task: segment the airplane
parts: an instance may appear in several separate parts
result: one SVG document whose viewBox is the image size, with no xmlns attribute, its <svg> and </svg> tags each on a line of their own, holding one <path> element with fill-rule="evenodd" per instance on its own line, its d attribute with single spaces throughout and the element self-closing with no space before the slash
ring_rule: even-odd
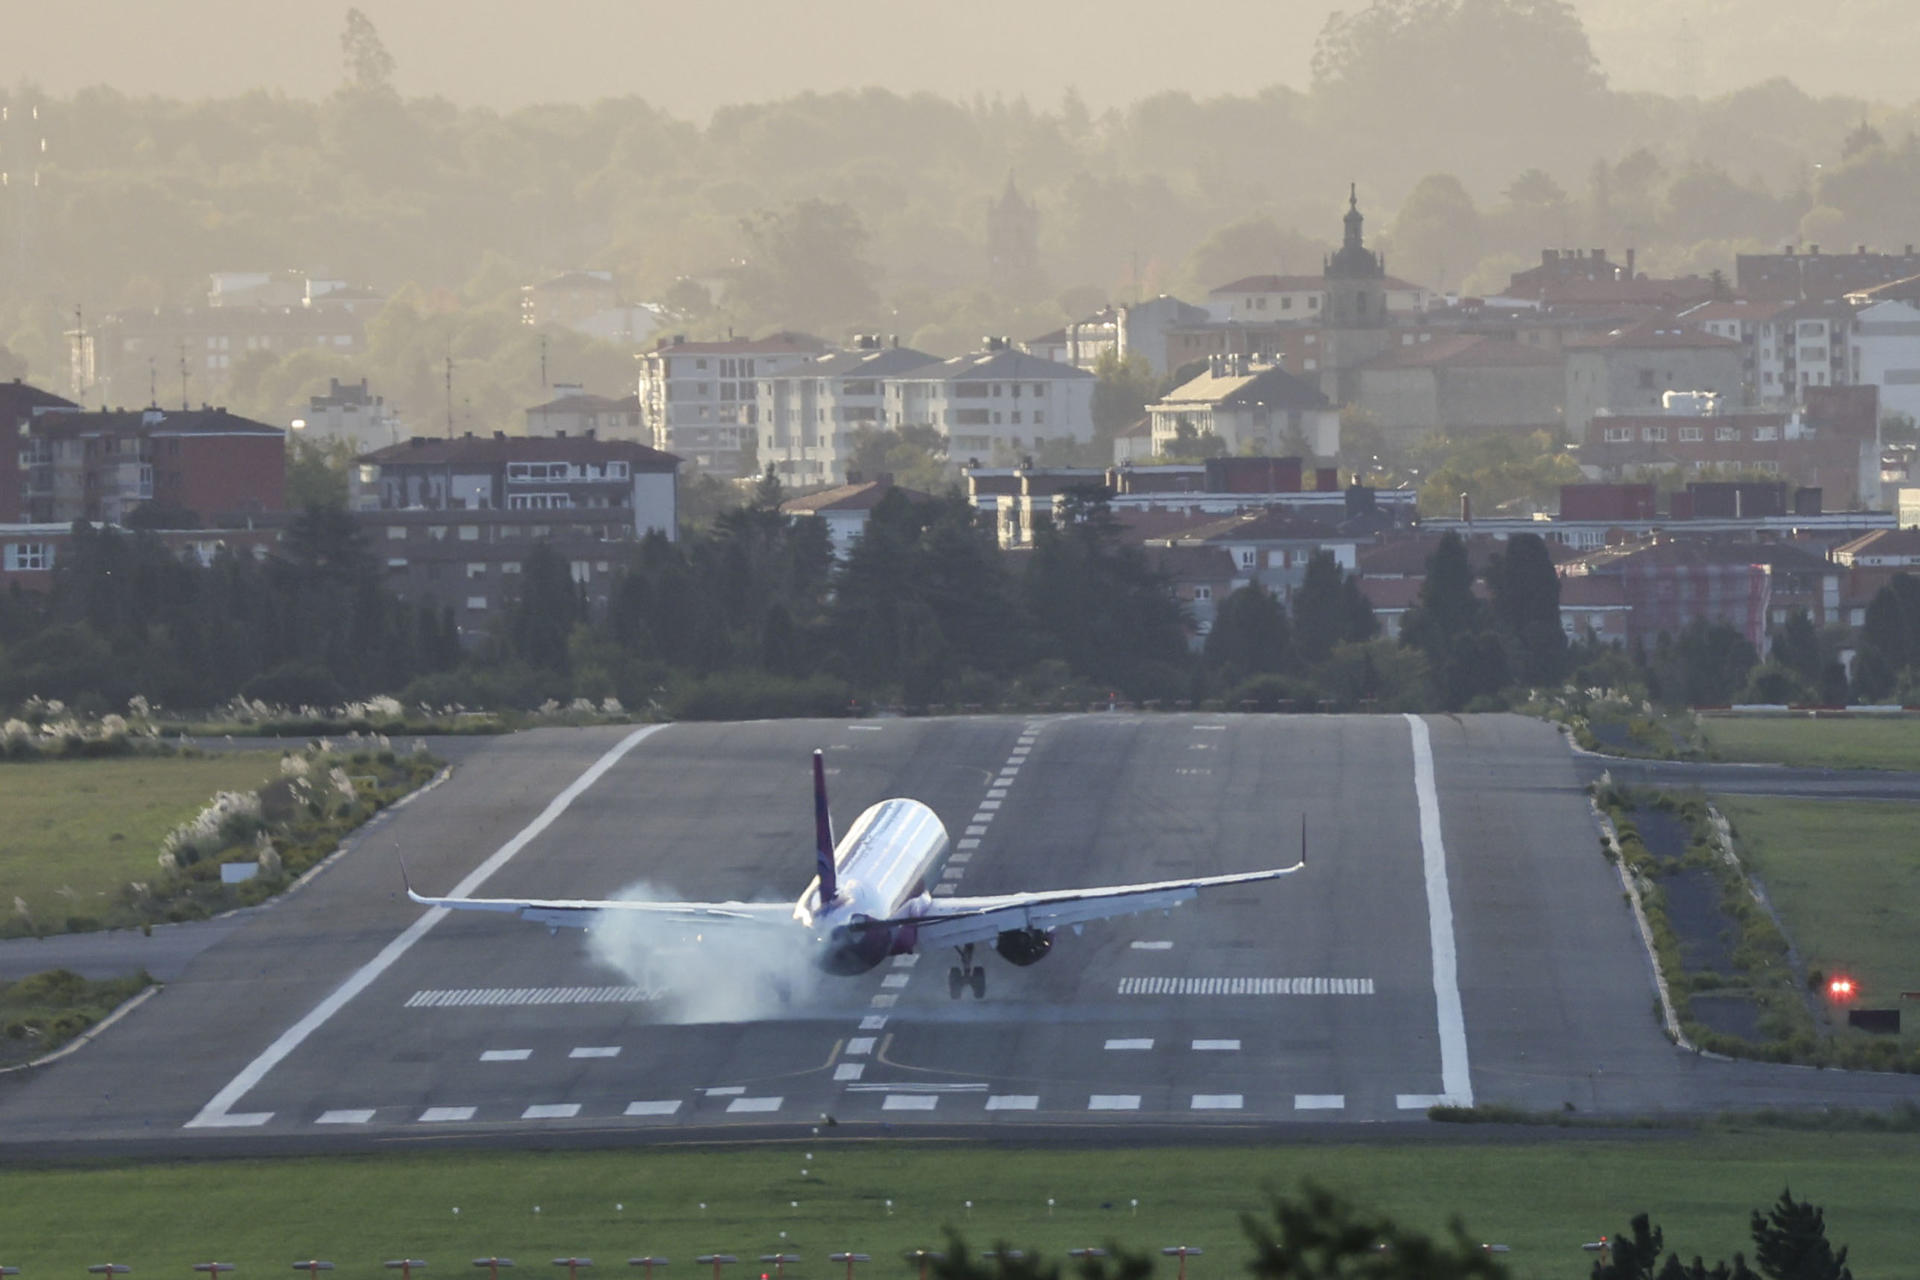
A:
<svg viewBox="0 0 1920 1280">
<path fill-rule="evenodd" d="M 984 999 L 987 974 L 975 961 L 975 946 L 989 941 L 1000 956 L 1019 968 L 1036 963 L 1051 951 L 1054 931 L 1100 919 L 1163 910 L 1196 898 L 1201 890 L 1278 879 L 1306 866 L 1306 835 L 1303 815 L 1300 860 L 1291 867 L 1126 885 L 973 897 L 934 897 L 928 892 L 949 852 L 949 835 L 932 808 L 911 798 L 888 798 L 866 809 L 836 843 L 829 809 L 822 752 L 815 750 L 812 760 L 816 834 L 816 875 L 794 904 L 430 897 L 406 887 L 410 901 L 426 907 L 506 913 L 549 926 L 587 929 L 609 913 L 633 913 L 693 932 L 714 926 L 739 925 L 805 930 L 818 966 L 831 974 L 851 976 L 867 972 L 890 957 L 936 946 L 954 946 L 960 963 L 949 970 L 949 997 L 957 1000 L 965 989 Z"/>
</svg>

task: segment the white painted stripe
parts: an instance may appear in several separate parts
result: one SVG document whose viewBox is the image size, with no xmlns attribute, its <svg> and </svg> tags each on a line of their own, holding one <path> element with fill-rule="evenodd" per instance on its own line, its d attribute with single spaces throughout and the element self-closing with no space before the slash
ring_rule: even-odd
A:
<svg viewBox="0 0 1920 1280">
<path fill-rule="evenodd" d="M 1199 732 L 1222 732 L 1226 730 L 1226 725 L 1212 724 L 1197 724 L 1192 726 L 1194 731 Z"/>
<path fill-rule="evenodd" d="M 1140 1051 L 1151 1050 L 1155 1041 L 1151 1038 L 1138 1038 L 1136 1039 L 1107 1039 L 1104 1044 L 1104 1049 L 1108 1051 Z"/>
<path fill-rule="evenodd" d="M 972 851 L 958 852 L 950 855 L 948 860 L 950 864 L 963 866 L 969 863 L 975 855 Z"/>
<path fill-rule="evenodd" d="M 887 974 L 882 981 L 883 988 L 896 989 L 904 988 L 910 982 L 910 975 L 903 973 Z"/>
<path fill-rule="evenodd" d="M 933 1082 L 923 1083 L 901 1082 L 874 1082 L 849 1085 L 848 1093 L 985 1093 L 990 1086 L 984 1082 Z"/>
<path fill-rule="evenodd" d="M 710 1097 L 733 1096 L 739 1096 L 745 1093 L 745 1086 L 723 1086 L 706 1088 L 700 1091 Z"/>
<path fill-rule="evenodd" d="M 988 826 L 986 822 L 981 822 L 976 825 L 970 825 L 965 828 L 964 835 L 968 837 L 976 837 L 984 835 L 988 831 Z"/>
<path fill-rule="evenodd" d="M 1007 789 L 1003 787 L 990 787 L 986 793 L 987 799 L 1004 799 L 1007 794 Z"/>
<path fill-rule="evenodd" d="M 852 1037 L 846 1044 L 845 1051 L 848 1055 L 859 1056 L 871 1054 L 877 1040 L 873 1037 Z"/>
<path fill-rule="evenodd" d="M 1038 1095 L 995 1095 L 988 1097 L 985 1107 L 986 1111 L 1017 1110 L 1032 1111 L 1037 1109 Z"/>
<path fill-rule="evenodd" d="M 898 955 L 892 958 L 892 967 L 899 969 L 909 969 L 915 966 L 921 957 L 916 951 Z"/>
<path fill-rule="evenodd" d="M 1424 1094 L 1396 1094 L 1396 1106 L 1402 1110 L 1426 1110 L 1436 1106 L 1449 1105 L 1449 1099 L 1446 1095 Z"/>
<path fill-rule="evenodd" d="M 568 1056 L 572 1059 L 608 1059 L 616 1057 L 620 1054 L 621 1050 L 619 1046 L 584 1046 L 573 1048 Z"/>
<path fill-rule="evenodd" d="M 404 955 L 412 946 L 450 912 L 445 908 L 432 908 L 425 913 L 290 1028 L 281 1034 L 211 1099 L 185 1127 L 216 1127 L 233 1122 L 227 1119 L 232 1106 L 314 1032 Z M 626 736 L 562 791 L 528 825 L 469 874 L 446 896 L 467 897 L 546 829 L 581 795 L 637 745 L 668 726 L 651 724 Z"/>
<path fill-rule="evenodd" d="M 560 1104 L 536 1104 L 528 1106 L 522 1113 L 521 1119 L 563 1119 L 575 1117 L 581 1109 L 581 1104 L 571 1103 Z"/>
<path fill-rule="evenodd" d="M 1002 801 L 995 799 L 987 799 L 980 802 L 979 809 L 984 812 L 988 812 L 997 811 L 1001 806 Z"/>
<path fill-rule="evenodd" d="M 531 1049 L 484 1050 L 480 1055 L 480 1062 L 510 1062 L 524 1061 L 530 1058 L 532 1053 Z"/>
<path fill-rule="evenodd" d="M 948 866 L 942 870 L 942 880 L 953 881 L 958 880 L 964 876 L 965 872 L 964 866 Z"/>
<path fill-rule="evenodd" d="M 343 1109 L 324 1111 L 315 1122 L 319 1124 L 362 1124 L 370 1122 L 375 1114 L 375 1109 Z"/>
<path fill-rule="evenodd" d="M 938 1095 L 930 1094 L 890 1094 L 885 1097 L 881 1110 L 886 1111 L 931 1111 L 935 1109 L 939 1100 Z"/>
<path fill-rule="evenodd" d="M 270 1121 L 275 1113 L 270 1111 L 250 1113 L 224 1113 L 207 1119 L 202 1127 L 238 1128 L 259 1127 Z"/>
<path fill-rule="evenodd" d="M 1294 1098 L 1295 1110 L 1340 1110 L 1345 1108 L 1346 1103 L 1345 1096 L 1341 1094 L 1297 1094 Z"/>
<path fill-rule="evenodd" d="M 1376 995 L 1374 979 L 1367 978 L 1289 977 L 1189 977 L 1140 976 L 1119 978 L 1117 985 L 1118 995 L 1223 996 Z"/>
<path fill-rule="evenodd" d="M 953 883 L 948 882 L 942 882 L 934 887 L 931 892 L 933 896 L 952 896 L 954 889 Z"/>
<path fill-rule="evenodd" d="M 470 1106 L 463 1107 L 432 1107 L 424 1110 L 418 1121 L 427 1123 L 456 1122 L 471 1120 L 478 1108 Z"/>
<path fill-rule="evenodd" d="M 1192 1041 L 1191 1048 L 1195 1051 L 1238 1051 L 1241 1047 L 1241 1041 L 1237 1039 L 1196 1039 Z"/>
<path fill-rule="evenodd" d="M 1092 1111 L 1131 1111 L 1139 1109 L 1141 1099 L 1139 1095 L 1090 1095 L 1088 1109 Z"/>
<path fill-rule="evenodd" d="M 1243 1094 L 1197 1094 L 1192 1096 L 1191 1105 L 1192 1110 L 1239 1110 L 1243 1108 Z"/>
<path fill-rule="evenodd" d="M 898 998 L 897 994 L 887 993 L 880 993 L 873 996 L 870 1000 L 870 1008 L 891 1008 L 896 1005 Z"/>
<path fill-rule="evenodd" d="M 862 1063 L 843 1063 L 836 1066 L 833 1078 L 836 1082 L 858 1081 L 862 1076 L 866 1066 Z"/>
<path fill-rule="evenodd" d="M 1147 941 L 1137 940 L 1130 943 L 1131 949 L 1146 951 L 1167 951 L 1173 949 L 1173 942 L 1166 940 L 1159 940 Z"/>
<path fill-rule="evenodd" d="M 1411 713 L 1405 717 L 1410 727 L 1414 762 L 1414 780 L 1420 819 L 1421 839 L 1428 903 L 1433 980 L 1436 1000 L 1441 1063 L 1441 1083 L 1444 1094 L 1456 1105 L 1472 1106 L 1473 1100 L 1463 1009 L 1458 984 L 1457 957 L 1440 815 L 1429 731 L 1423 719 Z"/>
<path fill-rule="evenodd" d="M 1019 759 L 1028 755 L 1032 749 L 1030 745 L 1022 745 L 1015 748 L 1010 754 L 1010 759 Z"/>
<path fill-rule="evenodd" d="M 742 1097 L 734 1099 L 727 1108 L 728 1113 L 767 1113 L 777 1111 L 783 1103 L 783 1098 L 778 1096 L 771 1097 Z"/>
<path fill-rule="evenodd" d="M 882 730 L 883 726 L 868 724 L 850 724 L 845 727 L 852 731 L 870 731 L 877 732 Z"/>
<path fill-rule="evenodd" d="M 624 1114 L 631 1117 L 644 1116 L 663 1116 L 675 1114 L 681 1106 L 681 1100 L 669 1100 L 639 1101 L 630 1103 L 626 1108 Z"/>
<path fill-rule="evenodd" d="M 957 842 L 956 848 L 960 850 L 970 850 L 977 849 L 980 845 L 980 839 L 973 837 L 966 837 Z"/>
<path fill-rule="evenodd" d="M 871 1014 L 863 1017 L 859 1025 L 859 1030 L 870 1031 L 883 1029 L 887 1021 L 887 1016 Z"/>
</svg>

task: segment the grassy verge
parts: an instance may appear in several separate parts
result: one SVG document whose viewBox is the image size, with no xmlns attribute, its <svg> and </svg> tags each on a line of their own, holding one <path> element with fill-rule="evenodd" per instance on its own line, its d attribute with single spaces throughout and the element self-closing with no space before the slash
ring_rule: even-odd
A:
<svg viewBox="0 0 1920 1280">
<path fill-rule="evenodd" d="M 423 1257 L 438 1271 L 471 1272 L 470 1258 L 498 1253 L 548 1273 L 551 1257 L 592 1255 L 604 1272 L 635 1253 L 671 1256 L 671 1275 L 699 1278 L 695 1252 L 799 1252 L 801 1280 L 839 1274 L 824 1254 L 849 1248 L 874 1255 L 864 1277 L 905 1276 L 900 1250 L 940 1244 L 942 1227 L 956 1227 L 978 1248 L 1001 1239 L 1058 1257 L 1067 1248 L 1113 1242 L 1148 1250 L 1183 1241 L 1207 1248 L 1195 1280 L 1238 1275 L 1248 1254 L 1237 1216 L 1263 1208 L 1261 1187 L 1290 1191 L 1311 1177 L 1414 1228 L 1438 1234 L 1458 1214 L 1478 1240 L 1508 1244 L 1515 1275 L 1581 1278 L 1592 1264 L 1578 1244 L 1624 1228 L 1631 1213 L 1649 1211 L 1676 1247 L 1711 1259 L 1747 1249 L 1746 1213 L 1771 1201 L 1784 1185 L 1826 1207 L 1829 1238 L 1852 1246 L 1851 1265 L 1861 1280 L 1907 1273 L 1916 1142 L 1907 1136 L 1738 1132 L 1638 1141 L 1097 1149 L 868 1142 L 578 1153 L 388 1153 L 379 1157 L 12 1171 L 0 1175 L 0 1236 L 25 1274 L 69 1272 L 109 1257 L 143 1272 L 184 1273 L 187 1262 L 217 1257 L 247 1274 L 283 1274 L 294 1259 L 330 1258 L 346 1273 L 377 1275 L 381 1258 Z"/>
<path fill-rule="evenodd" d="M 1774 763 L 1811 768 L 1861 768 L 1910 771 L 1920 769 L 1920 716 L 1838 718 L 1701 716 L 1699 730 L 1711 754 L 1726 761 Z"/>
<path fill-rule="evenodd" d="M 151 979 L 144 973 L 128 978 L 92 982 L 66 970 L 52 970 L 0 985 L 0 1066 L 9 1066 L 45 1055 L 78 1036 L 151 983 Z"/>
<path fill-rule="evenodd" d="M 1760 879 L 1807 966 L 1810 975 L 1844 972 L 1861 984 L 1861 1005 L 1905 1009 L 1908 1023 L 1920 1023 L 1920 1001 L 1901 1001 L 1900 992 L 1920 990 L 1920 913 L 1912 908 L 1920 899 L 1920 852 L 1913 840 L 1914 808 L 1910 805 L 1864 801 L 1831 802 L 1741 797 L 1716 801 L 1735 826 L 1743 859 Z M 1831 1028 L 1861 1046 L 1886 1042 L 1886 1038 L 1846 1031 L 1842 1013 Z M 1920 1027 L 1907 1026 L 1900 1038 L 1909 1050 L 1920 1045 Z"/>
<path fill-rule="evenodd" d="M 107 913 L 120 889 L 132 880 L 152 879 L 163 836 L 199 811 L 218 790 L 253 790 L 280 775 L 277 753 L 194 756 L 147 756 L 92 760 L 23 761 L 0 766 L 0 812 L 7 816 L 0 834 L 0 910 L 59 931 L 70 918 L 97 918 Z"/>
</svg>

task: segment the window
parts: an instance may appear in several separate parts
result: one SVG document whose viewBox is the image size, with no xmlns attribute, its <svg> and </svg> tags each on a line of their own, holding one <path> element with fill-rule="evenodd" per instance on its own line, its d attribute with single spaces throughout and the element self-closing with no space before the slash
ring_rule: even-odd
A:
<svg viewBox="0 0 1920 1280">
<path fill-rule="evenodd" d="M 1771 426 L 1754 427 L 1753 436 L 1754 441 L 1769 441 L 1777 439 L 1778 433 L 1777 427 Z"/>
<path fill-rule="evenodd" d="M 522 567 L 521 562 L 513 561 L 506 561 L 501 563 L 499 567 L 500 571 L 503 575 L 516 575 L 520 573 Z"/>
<path fill-rule="evenodd" d="M 1238 554 L 1239 565 L 1243 568 L 1252 568 L 1256 566 L 1256 552 L 1252 549 L 1242 549 Z"/>
<path fill-rule="evenodd" d="M 584 584 L 590 581 L 591 575 L 591 564 L 586 561 L 570 561 L 570 575 L 575 584 Z"/>
<path fill-rule="evenodd" d="M 1604 440 L 1609 443 L 1626 443 L 1632 440 L 1632 429 L 1625 427 L 1606 427 L 1604 433 Z"/>
<path fill-rule="evenodd" d="M 480 534 L 479 526 L 463 525 L 458 527 L 458 537 L 460 541 L 478 541 Z"/>
<path fill-rule="evenodd" d="M 1033 421 L 1034 425 L 1044 425 L 1045 421 L 1044 410 L 1035 410 L 1033 413 Z"/>
<path fill-rule="evenodd" d="M 488 566 L 483 562 L 469 562 L 466 567 L 466 576 L 470 579 L 484 577 Z"/>
<path fill-rule="evenodd" d="M 427 526 L 427 530 L 429 539 L 436 542 L 445 540 L 447 532 L 447 526 Z"/>
<path fill-rule="evenodd" d="M 1723 425 L 1715 427 L 1714 439 L 1718 442 L 1734 442 L 1741 440 L 1741 431 L 1739 427 Z"/>
<path fill-rule="evenodd" d="M 390 540 L 405 540 L 407 536 L 407 528 L 404 526 L 387 526 L 387 538 Z"/>
<path fill-rule="evenodd" d="M 571 496 L 564 493 L 534 493 L 530 494 L 508 494 L 508 510 L 533 510 L 568 509 L 573 506 Z"/>
<path fill-rule="evenodd" d="M 1204 585 L 1194 587 L 1192 598 L 1197 601 L 1203 601 L 1212 599 L 1212 590 L 1210 586 Z"/>
<path fill-rule="evenodd" d="M 403 570 L 407 568 L 409 562 L 403 557 L 394 557 L 387 560 L 386 565 L 389 570 Z"/>
<path fill-rule="evenodd" d="M 1681 426 L 1678 431 L 1678 439 L 1682 442 L 1701 442 L 1704 437 L 1704 429 L 1699 426 Z"/>
<path fill-rule="evenodd" d="M 470 610 L 483 611 L 487 608 L 487 596 L 467 596 L 466 603 L 466 608 Z"/>
<path fill-rule="evenodd" d="M 1664 426 L 1649 426 L 1642 429 L 1642 440 L 1648 442 L 1665 442 L 1668 438 L 1668 428 Z"/>
<path fill-rule="evenodd" d="M 8 572 L 33 571 L 50 569 L 54 559 L 52 545 L 47 543 L 7 543 L 5 557 L 5 567 Z"/>
</svg>

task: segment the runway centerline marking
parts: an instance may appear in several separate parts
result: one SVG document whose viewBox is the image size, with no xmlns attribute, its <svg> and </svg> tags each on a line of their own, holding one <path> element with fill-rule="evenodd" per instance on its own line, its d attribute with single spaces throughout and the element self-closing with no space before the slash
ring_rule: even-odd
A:
<svg viewBox="0 0 1920 1280">
<path fill-rule="evenodd" d="M 582 1046 L 572 1049 L 569 1055 L 570 1059 L 601 1059 L 617 1057 L 621 1051 L 619 1046 Z"/>
<path fill-rule="evenodd" d="M 1196 1039 L 1191 1042 L 1191 1048 L 1195 1051 L 1239 1051 L 1241 1047 L 1241 1041 L 1237 1039 Z"/>
<path fill-rule="evenodd" d="M 1469 1108 L 1473 1100 L 1463 1009 L 1458 985 L 1457 954 L 1430 736 L 1423 718 L 1408 713 L 1414 760 L 1414 780 L 1419 813 L 1421 840 L 1428 905 L 1433 978 L 1441 1056 L 1441 1085 L 1447 1102 Z"/>
<path fill-rule="evenodd" d="M 1135 1039 L 1107 1039 L 1104 1044 L 1104 1049 L 1108 1051 L 1144 1051 L 1152 1049 L 1154 1042 L 1153 1038 L 1137 1038 Z"/>
<path fill-rule="evenodd" d="M 1340 1110 L 1345 1108 L 1345 1096 L 1341 1094 L 1297 1094 L 1294 1098 L 1295 1110 Z"/>
<path fill-rule="evenodd" d="M 835 1082 L 857 1081 L 862 1077 L 866 1065 L 862 1063 L 843 1063 L 836 1066 L 833 1078 Z"/>
<path fill-rule="evenodd" d="M 315 1123 L 322 1124 L 364 1124 L 371 1121 L 375 1113 L 374 1109 L 342 1109 L 325 1111 L 317 1119 Z"/>
<path fill-rule="evenodd" d="M 1195 1094 L 1191 1100 L 1191 1110 L 1239 1110 L 1243 1108 L 1243 1094 Z"/>
<path fill-rule="evenodd" d="M 726 1109 L 730 1113 L 765 1113 L 779 1110 L 784 1100 L 782 1096 L 771 1097 L 739 1097 L 732 1100 Z"/>
<path fill-rule="evenodd" d="M 1163 940 L 1147 941 L 1137 940 L 1130 943 L 1131 949 L 1146 951 L 1164 951 L 1171 950 L 1174 944 L 1170 941 Z"/>
<path fill-rule="evenodd" d="M 935 1109 L 939 1100 L 938 1094 L 889 1094 L 884 1097 L 881 1110 L 886 1111 L 900 1111 L 904 1110 L 923 1111 L 931 1111 Z"/>
<path fill-rule="evenodd" d="M 419 1117 L 420 1122 L 431 1123 L 471 1121 L 478 1108 L 471 1106 L 428 1107 Z"/>
<path fill-rule="evenodd" d="M 431 908 L 265 1049 L 211 1099 L 184 1127 L 226 1127 L 245 1122 L 230 1109 L 295 1049 L 397 961 L 449 913 L 447 908 Z M 460 882 L 447 896 L 468 896 L 557 820 L 573 802 L 638 745 L 667 726 L 654 724 L 634 731 L 614 746 L 556 796 L 537 817 Z"/>
<path fill-rule="evenodd" d="M 623 1113 L 628 1116 L 660 1116 L 676 1114 L 681 1105 L 680 1100 L 637 1101 L 630 1103 Z"/>
<path fill-rule="evenodd" d="M 1037 1111 L 1038 1095 L 993 1095 L 988 1097 L 985 1107 L 986 1111 Z"/>
<path fill-rule="evenodd" d="M 581 1103 L 563 1103 L 561 1104 L 536 1104 L 528 1106 L 522 1113 L 521 1119 L 564 1119 L 576 1117 L 581 1109 Z"/>
<path fill-rule="evenodd" d="M 511 1062 L 524 1061 L 530 1058 L 532 1053 L 532 1049 L 504 1049 L 483 1051 L 480 1055 L 480 1062 Z"/>
<path fill-rule="evenodd" d="M 1094 1111 L 1136 1111 L 1140 1109 L 1141 1095 L 1096 1095 L 1089 1096 L 1088 1109 Z"/>
</svg>

